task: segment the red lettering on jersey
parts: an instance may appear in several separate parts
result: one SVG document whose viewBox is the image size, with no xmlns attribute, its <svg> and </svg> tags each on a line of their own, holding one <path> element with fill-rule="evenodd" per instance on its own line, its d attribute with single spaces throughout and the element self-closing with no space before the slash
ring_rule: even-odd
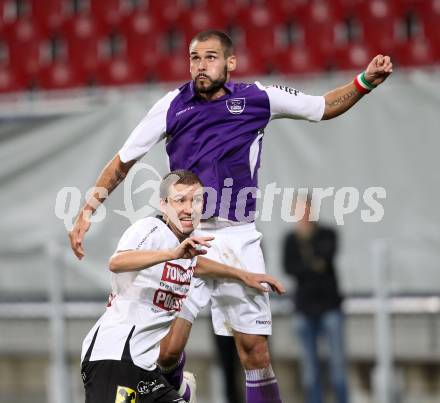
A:
<svg viewBox="0 0 440 403">
<path fill-rule="evenodd" d="M 182 306 L 183 300 L 186 296 L 184 295 L 175 294 L 171 292 L 163 290 L 157 290 L 153 298 L 153 304 L 165 310 L 170 311 L 180 311 Z"/>
<path fill-rule="evenodd" d="M 164 266 L 162 277 L 162 281 L 182 285 L 190 285 L 191 279 L 194 272 L 194 268 L 190 267 L 186 269 L 179 265 L 170 262 L 166 262 Z"/>
</svg>

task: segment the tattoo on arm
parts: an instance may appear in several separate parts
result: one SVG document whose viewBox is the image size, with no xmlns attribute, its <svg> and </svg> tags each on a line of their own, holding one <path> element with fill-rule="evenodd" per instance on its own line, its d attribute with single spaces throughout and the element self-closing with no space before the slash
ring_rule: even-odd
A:
<svg viewBox="0 0 440 403">
<path fill-rule="evenodd" d="M 354 89 L 340 96 L 331 102 L 328 102 L 326 103 L 328 107 L 333 107 L 331 108 L 338 107 L 347 102 L 354 96 L 358 94 L 359 94 L 357 90 L 355 89 Z"/>
<path fill-rule="evenodd" d="M 110 181 L 110 187 L 109 192 L 110 192 L 116 188 L 123 180 L 125 177 L 125 173 L 120 170 L 121 169 L 116 168 L 113 176 Z"/>
</svg>

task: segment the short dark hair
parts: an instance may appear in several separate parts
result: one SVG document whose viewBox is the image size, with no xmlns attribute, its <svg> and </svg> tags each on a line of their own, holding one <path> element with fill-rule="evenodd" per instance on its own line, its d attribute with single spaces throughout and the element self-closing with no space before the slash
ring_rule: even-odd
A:
<svg viewBox="0 0 440 403">
<path fill-rule="evenodd" d="M 198 41 L 203 42 L 208 40 L 212 38 L 217 38 L 220 42 L 224 51 L 224 55 L 226 58 L 232 55 L 234 50 L 233 45 L 231 38 L 227 34 L 223 32 L 218 30 L 211 29 L 209 30 L 201 31 L 193 37 L 190 43 L 189 47 L 191 47 L 194 41 Z"/>
<path fill-rule="evenodd" d="M 169 195 L 169 190 L 171 185 L 175 185 L 180 184 L 189 185 L 200 184 L 200 186 L 203 186 L 202 182 L 198 176 L 192 172 L 187 170 L 175 170 L 167 174 L 163 177 L 161 182 L 159 191 L 161 199 L 166 199 Z"/>
</svg>

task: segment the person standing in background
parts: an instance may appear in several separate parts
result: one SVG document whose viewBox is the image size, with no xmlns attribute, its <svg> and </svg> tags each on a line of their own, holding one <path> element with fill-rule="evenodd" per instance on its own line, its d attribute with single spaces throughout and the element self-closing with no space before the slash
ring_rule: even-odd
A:
<svg viewBox="0 0 440 403">
<path fill-rule="evenodd" d="M 325 341 L 329 357 L 330 377 L 337 403 L 348 403 L 347 376 L 344 337 L 344 316 L 341 309 L 342 297 L 339 290 L 337 274 L 335 269 L 334 260 L 337 249 L 337 234 L 334 230 L 315 221 L 310 221 L 309 217 L 312 200 L 309 196 L 305 202 L 298 201 L 296 205 L 296 212 L 304 211 L 303 217 L 298 221 L 295 231 L 288 233 L 284 240 L 283 255 L 284 271 L 296 281 L 296 289 L 294 294 L 295 316 L 294 327 L 297 335 L 300 348 L 301 376 L 307 403 L 323 403 L 322 390 L 319 369 L 319 342 L 321 338 Z"/>
</svg>

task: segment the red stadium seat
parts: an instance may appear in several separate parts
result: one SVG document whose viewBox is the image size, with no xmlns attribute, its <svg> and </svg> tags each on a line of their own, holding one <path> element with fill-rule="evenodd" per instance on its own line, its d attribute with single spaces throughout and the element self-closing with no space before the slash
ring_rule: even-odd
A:
<svg viewBox="0 0 440 403">
<path fill-rule="evenodd" d="M 215 10 L 215 14 L 222 22 L 231 23 L 233 22 L 238 23 L 240 22 L 238 20 L 240 11 L 244 6 L 243 2 L 239 0 L 207 0 L 211 9 Z"/>
<path fill-rule="evenodd" d="M 306 9 L 305 7 L 303 18 L 308 19 L 314 22 L 323 22 L 327 20 L 334 20 L 338 21 L 350 14 L 350 9 L 342 5 L 338 1 L 332 0 L 312 0 L 307 2 Z"/>
<path fill-rule="evenodd" d="M 269 3 L 274 13 L 279 16 L 278 19 L 288 20 L 292 19 L 299 20 L 303 20 L 306 18 L 310 1 L 308 0 L 280 0 Z"/>
<path fill-rule="evenodd" d="M 366 3 L 371 2 L 371 0 L 334 0 L 331 2 L 337 6 L 341 11 L 342 9 L 345 15 L 349 14 L 354 15 L 352 14 L 357 14 L 359 9 L 363 7 Z"/>
<path fill-rule="evenodd" d="M 15 92 L 26 90 L 27 85 L 26 81 L 23 76 L 22 76 L 9 66 L 0 66 L 0 93 Z"/>
<path fill-rule="evenodd" d="M 68 4 L 67 0 L 32 0 L 32 17 L 36 19 L 41 26 L 50 31 L 57 30 L 61 27 L 64 21 L 67 17 L 68 9 Z"/>
<path fill-rule="evenodd" d="M 397 11 L 402 15 L 409 11 L 415 12 L 421 18 L 425 20 L 429 19 L 433 17 L 438 17 L 440 13 L 440 0 L 401 0 L 395 3 L 394 7 L 399 10 Z"/>
<path fill-rule="evenodd" d="M 92 0 L 90 3 L 90 10 L 93 15 L 95 19 L 99 20 L 103 25 L 111 27 L 115 27 L 123 20 L 125 13 L 123 6 L 123 0 L 110 0 L 100 1 Z"/>
<path fill-rule="evenodd" d="M 160 35 L 162 34 L 160 25 L 154 20 L 150 14 L 141 10 L 137 10 L 137 11 L 125 17 L 123 22 L 120 27 L 121 33 L 125 36 L 127 45 L 127 54 L 131 61 L 132 61 L 147 73 L 155 68 L 157 64 L 158 58 L 157 56 L 160 51 Z"/>
<path fill-rule="evenodd" d="M 304 42 L 306 45 L 315 49 L 319 49 L 322 54 L 329 56 L 333 55 L 337 44 L 336 37 L 336 32 L 338 24 L 340 24 L 343 19 L 342 15 L 331 7 L 329 3 L 324 1 L 317 1 L 312 3 L 311 3 L 303 23 L 304 35 Z"/>
<path fill-rule="evenodd" d="M 374 0 L 363 2 L 357 10 L 358 11 L 357 16 L 362 27 L 363 38 L 370 48 L 375 50 L 378 53 L 392 53 L 396 43 L 396 34 L 400 17 L 398 10 L 395 6 L 395 3 L 383 0 Z"/>
<path fill-rule="evenodd" d="M 244 48 L 236 50 L 237 60 L 237 69 L 233 73 L 233 77 L 252 77 L 262 75 L 267 73 L 270 66 L 262 64 L 251 52 Z"/>
<path fill-rule="evenodd" d="M 440 62 L 440 54 L 439 49 L 433 46 L 430 41 L 420 36 L 409 40 L 405 43 L 399 46 L 399 50 L 397 54 L 397 64 L 408 67 L 409 66 L 422 66 L 435 64 Z"/>
<path fill-rule="evenodd" d="M 67 89 L 77 87 L 85 86 L 87 82 L 86 77 L 82 75 L 80 71 L 73 68 L 73 65 L 62 62 L 56 62 L 41 69 L 41 70 L 37 77 L 37 83 L 38 87 L 48 90 L 49 89 Z"/>
<path fill-rule="evenodd" d="M 338 48 L 335 54 L 335 58 L 332 59 L 332 64 L 336 69 L 341 70 L 364 70 L 368 65 L 371 60 L 375 55 L 368 47 L 361 43 L 354 43 Z"/>
<path fill-rule="evenodd" d="M 184 1 L 180 0 L 161 0 L 159 1 L 150 1 L 149 6 L 148 12 L 152 15 L 153 19 L 159 23 L 163 28 L 165 30 L 169 29 L 175 25 L 179 20 L 184 10 Z"/>
<path fill-rule="evenodd" d="M 10 49 L 9 51 L 10 45 L 5 37 L 3 37 L 2 32 L 0 29 L 0 65 L 8 65 L 10 62 Z"/>
<path fill-rule="evenodd" d="M 7 24 L 6 18 L 6 7 L 8 3 L 8 0 L 0 0 L 0 32 L 2 31 Z"/>
<path fill-rule="evenodd" d="M 10 45 L 10 60 L 13 67 L 24 74 L 32 76 L 39 70 L 41 62 L 41 48 L 43 41 L 43 35 L 39 27 L 30 19 L 24 18 L 26 19 L 20 19 L 10 25 L 4 33 L 7 40 Z"/>
<path fill-rule="evenodd" d="M 273 57 L 276 51 L 276 42 L 275 38 L 276 30 L 274 26 L 276 23 L 273 14 L 268 6 L 255 4 L 255 5 L 243 10 L 240 14 L 240 22 L 245 31 L 245 40 L 246 46 L 256 57 L 260 57 L 264 61 L 270 61 Z"/>
<path fill-rule="evenodd" d="M 421 28 L 425 37 L 429 39 L 432 44 L 436 49 L 440 49 L 440 0 L 434 0 L 414 1 L 414 0 L 407 6 L 406 10 L 410 10 L 415 13 L 419 20 L 421 24 Z"/>
<path fill-rule="evenodd" d="M 144 73 L 133 63 L 126 57 L 121 56 L 101 63 L 99 70 L 99 74 L 96 77 L 96 82 L 101 85 L 109 86 L 122 85 L 141 83 L 144 81 Z"/>
<path fill-rule="evenodd" d="M 185 43 L 188 43 L 198 32 L 213 28 L 220 29 L 224 29 L 226 26 L 226 22 L 216 15 L 210 8 L 202 7 L 198 7 L 193 9 L 188 9 L 183 12 L 179 20 L 179 25 L 185 34 Z"/>
<path fill-rule="evenodd" d="M 277 56 L 276 70 L 282 74 L 286 75 L 295 74 L 307 74 L 319 72 L 325 70 L 326 64 L 325 66 L 326 61 L 325 57 L 318 51 L 307 46 L 301 45 L 294 45 L 280 52 Z"/>
<path fill-rule="evenodd" d="M 102 57 L 102 49 L 104 38 L 107 33 L 98 22 L 93 19 L 90 15 L 84 14 L 70 17 L 64 24 L 63 29 L 67 43 L 68 51 L 68 59 L 86 73 L 92 72 L 96 70 Z"/>
<path fill-rule="evenodd" d="M 159 81 L 168 81 L 185 82 L 190 80 L 189 61 L 189 57 L 186 49 L 177 53 L 169 54 L 162 54 L 159 58 L 158 62 L 158 66 L 155 72 L 155 78 Z"/>
</svg>

